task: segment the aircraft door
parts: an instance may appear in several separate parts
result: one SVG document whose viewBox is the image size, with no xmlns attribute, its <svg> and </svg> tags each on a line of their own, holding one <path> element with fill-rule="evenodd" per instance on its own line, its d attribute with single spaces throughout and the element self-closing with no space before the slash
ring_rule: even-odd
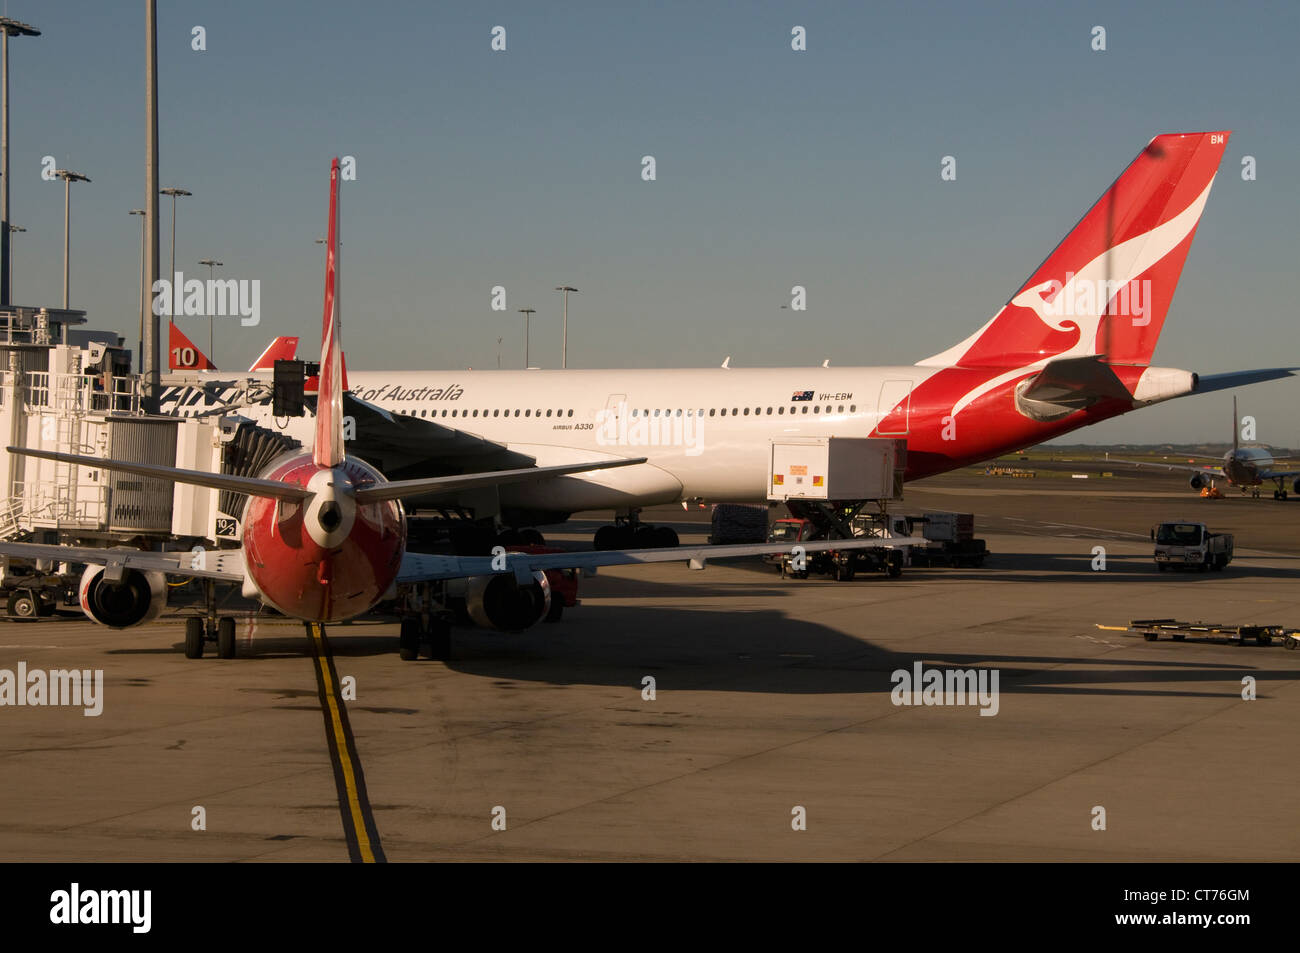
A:
<svg viewBox="0 0 1300 953">
<path fill-rule="evenodd" d="M 883 436 L 905 436 L 909 433 L 910 423 L 910 394 L 913 384 L 912 380 L 887 380 L 882 385 L 879 395 L 877 433 Z"/>
<path fill-rule="evenodd" d="M 617 423 L 628 413 L 627 400 L 627 394 L 611 394 L 608 399 L 605 408 L 607 417 L 611 418 Z"/>
</svg>

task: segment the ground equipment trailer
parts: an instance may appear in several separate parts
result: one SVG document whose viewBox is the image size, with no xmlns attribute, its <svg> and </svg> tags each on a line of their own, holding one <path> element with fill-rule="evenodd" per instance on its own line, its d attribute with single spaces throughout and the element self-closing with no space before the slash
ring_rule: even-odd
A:
<svg viewBox="0 0 1300 953">
<path fill-rule="evenodd" d="M 926 512 L 922 516 L 906 516 L 908 536 L 916 534 L 917 528 L 928 543 L 924 546 L 912 547 L 910 553 L 911 565 L 923 567 L 934 566 L 960 566 L 981 567 L 987 555 L 986 541 L 974 537 L 974 515 L 967 513 L 941 512 Z"/>
<path fill-rule="evenodd" d="M 1271 645 L 1274 639 L 1280 639 L 1287 649 L 1295 649 L 1300 635 L 1300 630 L 1279 625 L 1236 625 L 1181 621 L 1173 619 L 1131 620 L 1128 626 L 1113 626 L 1097 625 L 1099 629 L 1107 631 L 1120 631 L 1142 636 L 1146 641 L 1155 642 L 1163 635 L 1177 641 L 1189 640 L 1220 643 L 1229 642 L 1241 645 L 1252 641 L 1260 645 Z"/>
</svg>

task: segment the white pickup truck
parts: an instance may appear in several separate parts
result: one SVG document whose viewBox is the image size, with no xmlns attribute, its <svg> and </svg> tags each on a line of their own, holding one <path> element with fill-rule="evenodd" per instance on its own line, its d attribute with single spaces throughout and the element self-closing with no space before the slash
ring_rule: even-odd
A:
<svg viewBox="0 0 1300 953">
<path fill-rule="evenodd" d="M 1154 558 L 1159 572 L 1171 568 L 1187 568 L 1201 571 L 1212 570 L 1221 570 L 1232 560 L 1234 551 L 1234 537 L 1230 533 L 1211 533 L 1205 523 L 1194 521 L 1170 521 L 1153 525 L 1150 534 L 1155 543 Z"/>
</svg>

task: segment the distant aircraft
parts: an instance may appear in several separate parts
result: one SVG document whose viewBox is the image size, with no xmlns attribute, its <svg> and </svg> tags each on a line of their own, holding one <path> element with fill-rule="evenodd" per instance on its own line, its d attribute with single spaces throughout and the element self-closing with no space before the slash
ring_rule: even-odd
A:
<svg viewBox="0 0 1300 953">
<path fill-rule="evenodd" d="M 1237 399 L 1233 399 L 1233 448 L 1224 454 L 1221 465 L 1203 466 L 1124 460 L 1110 457 L 1110 462 L 1118 462 L 1140 467 L 1153 467 L 1193 473 L 1188 482 L 1192 489 L 1213 491 L 1216 480 L 1223 480 L 1256 498 L 1260 497 L 1260 487 L 1264 481 L 1273 480 L 1277 485 L 1272 498 L 1284 500 L 1288 498 L 1286 480 L 1294 480 L 1293 489 L 1300 496 L 1300 470 L 1273 469 L 1276 462 L 1268 449 L 1261 447 L 1243 447 L 1239 446 Z"/>
<path fill-rule="evenodd" d="M 172 322 L 169 326 L 169 342 L 168 347 L 170 371 L 217 371 L 216 365 Z M 249 372 L 274 371 L 275 360 L 293 360 L 300 339 L 295 336 L 280 336 L 275 338 L 249 368 Z"/>
</svg>

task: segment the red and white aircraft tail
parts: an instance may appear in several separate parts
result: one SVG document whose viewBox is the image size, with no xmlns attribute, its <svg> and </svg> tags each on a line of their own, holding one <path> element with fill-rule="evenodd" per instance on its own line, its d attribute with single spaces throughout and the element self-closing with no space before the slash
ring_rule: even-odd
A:
<svg viewBox="0 0 1300 953">
<path fill-rule="evenodd" d="M 217 369 L 207 356 L 172 322 L 169 326 L 169 339 L 168 344 L 169 366 L 171 371 L 212 370 Z"/>
<path fill-rule="evenodd" d="M 321 356 L 317 403 L 313 460 L 318 466 L 333 467 L 340 465 L 344 455 L 343 393 L 339 299 L 340 283 L 339 212 L 339 159 L 332 160 L 327 247 L 327 255 Z"/>
<path fill-rule="evenodd" d="M 290 360 L 294 359 L 299 341 L 298 336 L 276 336 L 249 368 L 249 372 L 264 371 L 273 371 L 276 360 Z"/>
<path fill-rule="evenodd" d="M 1009 368 L 1032 365 L 1049 359 L 1095 356 L 1110 364 L 1148 366 L 1230 134 L 1227 130 L 1201 133 L 1159 135 L 1150 142 L 989 323 L 960 344 L 919 363 L 924 366 Z"/>
</svg>

